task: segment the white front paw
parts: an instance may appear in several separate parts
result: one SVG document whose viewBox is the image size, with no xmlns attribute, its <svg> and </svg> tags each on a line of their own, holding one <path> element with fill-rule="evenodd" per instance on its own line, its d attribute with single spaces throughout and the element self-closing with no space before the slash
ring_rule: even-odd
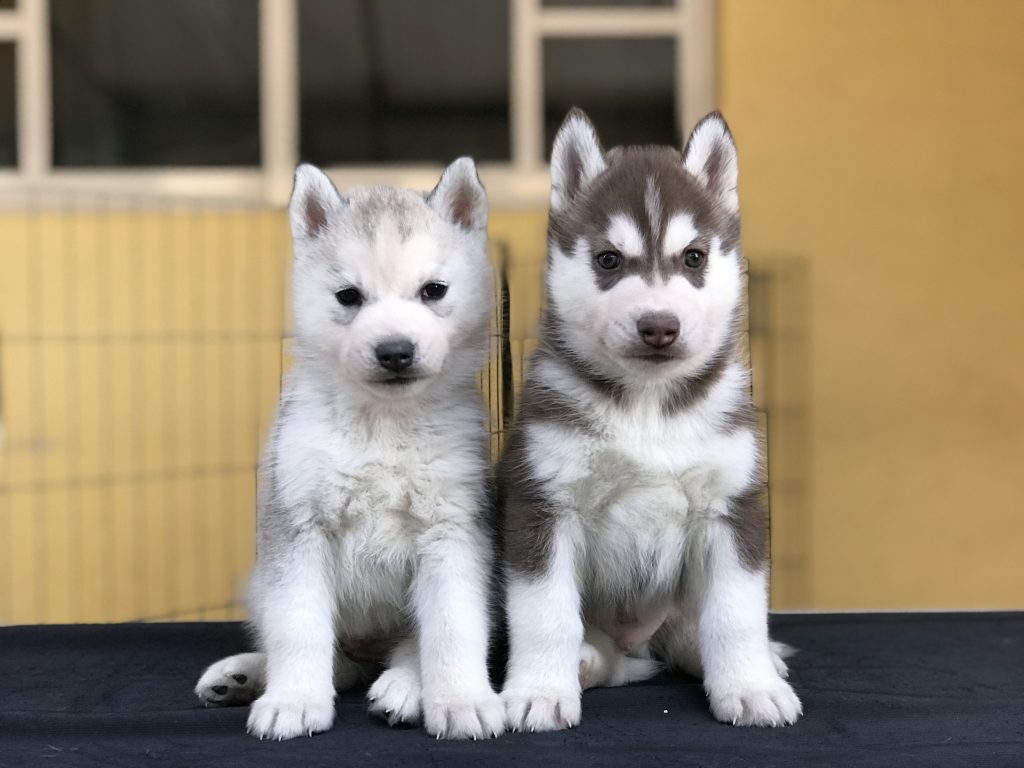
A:
<svg viewBox="0 0 1024 768">
<path fill-rule="evenodd" d="M 711 682 L 704 680 L 712 712 L 718 720 L 735 725 L 780 726 L 795 723 L 802 713 L 802 704 L 792 688 L 778 673 L 773 666 L 771 670 L 758 675 L 743 676 Z"/>
<path fill-rule="evenodd" d="M 381 673 L 367 693 L 370 713 L 386 720 L 391 727 L 399 723 L 412 724 L 419 722 L 421 712 L 421 685 L 419 676 L 414 670 L 398 667 L 388 669 Z"/>
<path fill-rule="evenodd" d="M 560 730 L 578 725 L 581 720 L 581 699 L 579 687 L 567 686 L 561 688 L 553 686 L 507 686 L 501 696 L 505 706 L 507 727 L 514 731 L 526 731 L 535 732 Z"/>
<path fill-rule="evenodd" d="M 475 693 L 448 692 L 424 698 L 424 725 L 428 733 L 438 738 L 455 739 L 481 739 L 497 737 L 504 731 L 505 715 L 505 708 L 500 697 L 488 688 Z"/>
<path fill-rule="evenodd" d="M 247 726 L 247 732 L 261 739 L 265 738 L 282 740 L 329 730 L 333 723 L 334 715 L 333 698 L 266 693 L 251 705 Z"/>
</svg>

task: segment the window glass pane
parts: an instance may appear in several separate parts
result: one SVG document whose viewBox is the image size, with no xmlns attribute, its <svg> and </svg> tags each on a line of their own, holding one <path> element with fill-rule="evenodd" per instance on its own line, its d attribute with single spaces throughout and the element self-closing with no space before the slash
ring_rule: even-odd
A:
<svg viewBox="0 0 1024 768">
<path fill-rule="evenodd" d="M 51 26 L 55 165 L 98 167 L 151 166 L 242 166 L 259 164 L 258 1 L 248 0 L 51 0 Z"/>
<path fill-rule="evenodd" d="M 0 167 L 11 167 L 17 164 L 15 106 L 15 48 L 13 43 L 0 43 Z"/>
<path fill-rule="evenodd" d="M 680 129 L 676 120 L 675 43 L 672 39 L 548 39 L 544 43 L 545 132 L 548 157 L 554 136 L 570 107 L 577 106 L 587 112 L 595 124 L 605 148 L 623 144 L 663 143 L 680 147 Z"/>
<path fill-rule="evenodd" d="M 666 7 L 675 5 L 675 0 L 542 0 L 542 5 L 546 7 L 579 7 L 608 6 L 631 7 Z"/>
<path fill-rule="evenodd" d="M 465 153 L 483 161 L 509 159 L 508 0 L 447 0 L 438 3 L 419 0 L 300 0 L 301 158 L 323 165 L 353 163 L 445 162 Z"/>
</svg>

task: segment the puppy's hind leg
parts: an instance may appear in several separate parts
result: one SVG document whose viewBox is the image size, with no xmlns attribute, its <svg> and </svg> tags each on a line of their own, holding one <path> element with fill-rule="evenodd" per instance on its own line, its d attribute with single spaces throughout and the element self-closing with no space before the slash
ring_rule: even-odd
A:
<svg viewBox="0 0 1024 768">
<path fill-rule="evenodd" d="M 596 687 L 616 687 L 652 678 L 660 669 L 660 664 L 654 659 L 631 656 L 620 650 L 611 636 L 594 626 L 587 625 L 581 649 L 579 670 L 580 686 L 584 690 Z"/>
<path fill-rule="evenodd" d="M 667 668 L 681 671 L 695 678 L 702 679 L 704 675 L 703 667 L 701 662 L 697 631 L 698 619 L 696 608 L 696 598 L 686 601 L 672 612 L 652 640 L 652 649 L 656 657 L 663 660 Z M 769 649 L 772 663 L 779 675 L 784 678 L 788 678 L 789 670 L 785 660 L 797 652 L 791 645 L 777 641 L 769 641 Z"/>
<path fill-rule="evenodd" d="M 221 659 L 208 667 L 201 676 L 195 688 L 196 695 L 206 706 L 235 706 L 248 705 L 262 694 L 265 686 L 266 658 L 263 653 L 241 653 Z"/>
<path fill-rule="evenodd" d="M 363 661 L 357 661 L 347 656 L 343 651 L 339 650 L 336 654 L 334 665 L 334 685 L 336 692 L 346 691 L 361 685 L 367 685 L 372 681 L 379 670 L 379 664 Z"/>
<path fill-rule="evenodd" d="M 241 706 L 248 705 L 262 694 L 265 687 L 266 658 L 264 653 L 251 652 L 238 654 L 221 659 L 208 667 L 201 676 L 195 688 L 196 695 L 206 706 Z M 336 658 L 334 672 L 334 683 L 337 691 L 346 690 L 366 681 L 366 667 L 340 654 Z"/>
<path fill-rule="evenodd" d="M 786 660 L 797 653 L 798 649 L 786 643 L 772 640 L 769 644 L 773 663 L 777 671 L 782 678 L 788 678 L 789 674 L 789 669 Z"/>
<path fill-rule="evenodd" d="M 370 713 L 386 720 L 391 727 L 400 724 L 415 724 L 420 720 L 422 708 L 422 687 L 417 645 L 414 639 L 407 639 L 400 642 L 391 653 L 387 667 L 369 689 L 367 696 Z"/>
<path fill-rule="evenodd" d="M 667 668 L 681 671 L 688 675 L 699 679 L 703 678 L 703 671 L 698 644 L 697 629 L 698 616 L 694 600 L 684 600 L 683 604 L 673 609 L 662 626 L 652 639 L 652 648 L 656 656 L 664 661 Z"/>
</svg>

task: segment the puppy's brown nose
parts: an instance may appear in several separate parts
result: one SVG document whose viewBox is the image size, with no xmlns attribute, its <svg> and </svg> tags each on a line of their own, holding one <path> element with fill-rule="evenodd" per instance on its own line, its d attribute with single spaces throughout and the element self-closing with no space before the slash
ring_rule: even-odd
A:
<svg viewBox="0 0 1024 768">
<path fill-rule="evenodd" d="M 669 346 L 678 338 L 680 326 L 678 318 L 673 314 L 665 312 L 645 314 L 637 322 L 637 331 L 645 344 L 656 349 L 661 349 Z"/>
</svg>

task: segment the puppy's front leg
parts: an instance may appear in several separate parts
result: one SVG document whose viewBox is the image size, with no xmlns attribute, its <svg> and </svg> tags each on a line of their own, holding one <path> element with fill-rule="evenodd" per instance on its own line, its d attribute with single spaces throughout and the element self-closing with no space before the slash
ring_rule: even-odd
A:
<svg viewBox="0 0 1024 768">
<path fill-rule="evenodd" d="M 287 549 L 268 551 L 256 565 L 251 600 L 260 640 L 266 654 L 266 690 L 252 705 L 247 726 L 249 732 L 261 738 L 285 739 L 330 729 L 334 718 L 334 690 L 332 678 L 335 635 L 330 584 L 330 560 L 324 535 L 317 526 L 310 525 L 291 531 Z"/>
<path fill-rule="evenodd" d="M 705 687 L 713 715 L 721 721 L 738 725 L 778 726 L 794 723 L 802 712 L 801 704 L 792 688 L 780 674 L 769 640 L 767 628 L 767 563 L 750 568 L 739 557 L 733 531 L 720 520 L 709 524 L 704 542 L 707 549 L 700 565 L 688 571 L 698 602 L 697 637 Z"/>
<path fill-rule="evenodd" d="M 506 707 L 507 723 L 512 730 L 545 731 L 558 730 L 577 725 L 581 718 L 580 654 L 584 634 L 580 595 L 576 577 L 574 527 L 564 522 L 551 530 L 546 562 L 533 564 L 533 573 L 509 562 L 507 604 L 510 650 L 507 678 L 502 694 Z"/>
<path fill-rule="evenodd" d="M 413 589 L 414 609 L 416 614 L 422 685 L 424 726 L 429 733 L 439 738 L 466 739 L 491 738 L 504 731 L 504 710 L 501 700 L 493 691 L 487 674 L 487 655 L 489 639 L 488 598 L 488 577 L 490 566 L 487 540 L 481 531 L 453 524 L 434 526 L 420 546 L 420 557 Z"/>
</svg>

